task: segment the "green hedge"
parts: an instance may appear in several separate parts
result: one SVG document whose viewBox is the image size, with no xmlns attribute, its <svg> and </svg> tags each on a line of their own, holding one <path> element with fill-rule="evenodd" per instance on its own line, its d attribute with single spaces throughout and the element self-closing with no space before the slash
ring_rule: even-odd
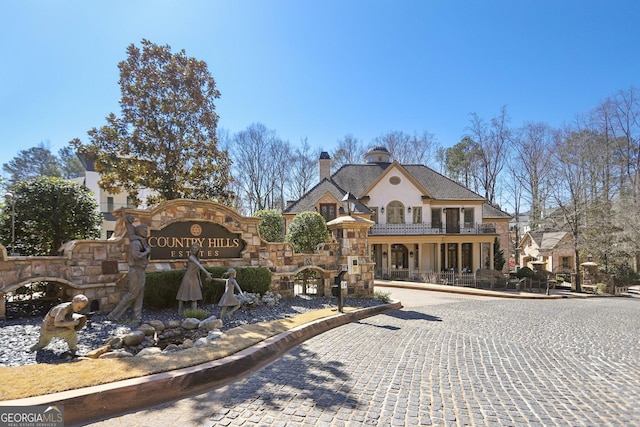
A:
<svg viewBox="0 0 640 427">
<path fill-rule="evenodd" d="M 160 309 L 177 307 L 176 296 L 186 269 L 179 269 L 166 271 L 150 273 L 146 275 L 144 298 L 145 306 L 155 309 Z M 237 267 L 237 280 L 242 290 L 246 292 L 263 294 L 268 291 L 271 281 L 271 272 L 265 268 Z M 209 281 L 203 280 L 202 292 L 203 296 L 202 304 L 214 304 L 218 302 L 224 292 L 224 283 L 220 281 Z M 214 278 L 220 278 L 227 271 L 227 267 L 209 267 L 208 270 Z"/>
</svg>

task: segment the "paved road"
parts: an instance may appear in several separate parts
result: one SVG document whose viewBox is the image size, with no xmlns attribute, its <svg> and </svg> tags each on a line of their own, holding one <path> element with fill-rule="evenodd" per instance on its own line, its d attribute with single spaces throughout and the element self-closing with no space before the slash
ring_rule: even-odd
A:
<svg viewBox="0 0 640 427">
<path fill-rule="evenodd" d="M 170 425 L 201 426 L 354 426 L 364 425 L 399 426 L 429 425 L 450 426 L 640 426 L 640 298 L 585 298 L 550 300 L 512 300 L 388 288 L 394 298 L 402 299 L 405 308 L 373 317 L 335 329 L 305 342 L 274 363 L 236 383 L 204 394 L 93 424 L 97 426 L 147 426 Z"/>
</svg>

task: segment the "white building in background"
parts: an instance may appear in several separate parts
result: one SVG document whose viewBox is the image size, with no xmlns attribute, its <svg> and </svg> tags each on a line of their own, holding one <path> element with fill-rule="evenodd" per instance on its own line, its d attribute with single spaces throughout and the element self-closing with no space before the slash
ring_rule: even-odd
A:
<svg viewBox="0 0 640 427">
<path fill-rule="evenodd" d="M 116 194 L 108 193 L 100 188 L 99 183 L 101 176 L 95 169 L 93 160 L 89 158 L 79 155 L 79 158 L 85 170 L 85 175 L 71 180 L 82 185 L 91 190 L 98 205 L 100 213 L 103 215 L 103 222 L 101 228 L 101 239 L 109 239 L 115 230 L 116 218 L 112 212 L 124 207 L 133 207 L 131 200 L 127 192 L 123 192 Z M 142 189 L 139 195 L 142 200 L 145 200 L 148 195 L 152 194 L 152 190 Z"/>
</svg>

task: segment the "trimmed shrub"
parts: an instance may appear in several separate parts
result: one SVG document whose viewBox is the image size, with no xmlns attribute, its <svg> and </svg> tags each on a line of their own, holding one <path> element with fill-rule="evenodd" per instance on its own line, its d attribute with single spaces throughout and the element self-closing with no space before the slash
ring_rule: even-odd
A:
<svg viewBox="0 0 640 427">
<path fill-rule="evenodd" d="M 293 244 L 294 248 L 297 253 L 314 253 L 315 249 L 318 244 L 330 241 L 330 237 L 325 220 L 318 212 L 302 212 L 295 216 L 292 221 L 285 237 L 285 241 Z"/>
<path fill-rule="evenodd" d="M 267 242 L 283 242 L 285 233 L 284 226 L 284 217 L 281 212 L 274 210 L 259 210 L 254 213 L 254 216 L 260 218 L 261 220 L 258 226 L 260 236 Z"/>
<path fill-rule="evenodd" d="M 518 278 L 533 278 L 535 275 L 534 271 L 530 268 L 525 266 L 521 268 L 517 271 L 516 276 Z"/>
</svg>

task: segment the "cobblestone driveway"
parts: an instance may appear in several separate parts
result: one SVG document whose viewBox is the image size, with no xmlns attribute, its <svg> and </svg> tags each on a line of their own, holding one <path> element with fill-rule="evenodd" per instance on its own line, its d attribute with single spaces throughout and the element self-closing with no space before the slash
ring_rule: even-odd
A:
<svg viewBox="0 0 640 427">
<path fill-rule="evenodd" d="M 106 421 L 94 425 L 109 425 L 286 426 L 310 425 L 321 426 L 395 425 L 476 426 L 640 426 L 640 299 L 602 298 L 552 300 L 466 300 L 462 297 L 452 297 L 447 303 L 408 308 L 373 317 L 335 329 L 304 343 L 271 365 L 238 382 L 218 390 Z"/>
</svg>

